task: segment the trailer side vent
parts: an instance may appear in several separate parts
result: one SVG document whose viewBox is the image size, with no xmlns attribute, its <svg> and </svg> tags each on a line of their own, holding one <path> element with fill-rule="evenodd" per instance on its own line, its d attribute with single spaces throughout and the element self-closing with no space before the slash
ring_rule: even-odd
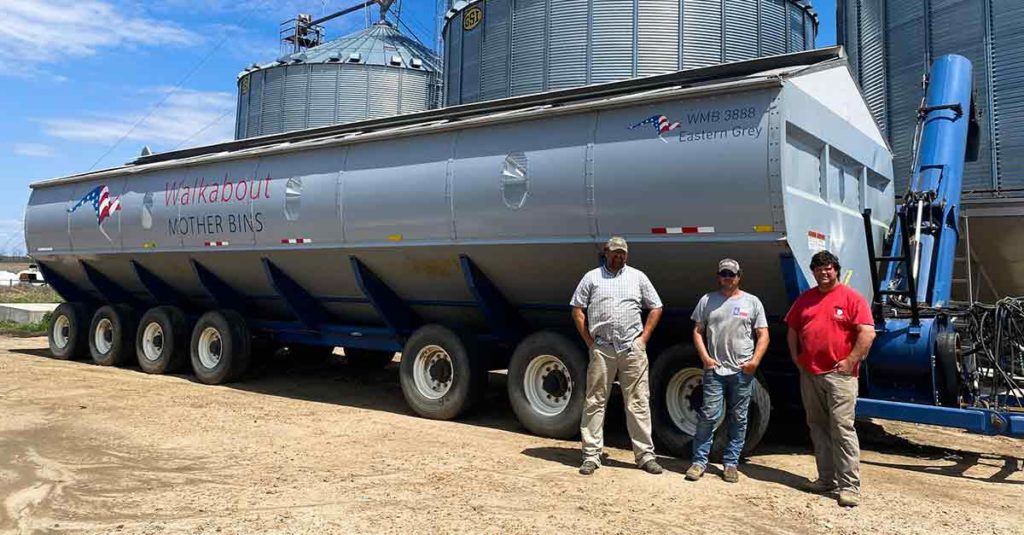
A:
<svg viewBox="0 0 1024 535">
<path fill-rule="evenodd" d="M 528 160 L 525 154 L 521 152 L 512 152 L 506 158 L 504 162 L 501 177 L 501 187 L 504 203 L 513 210 L 521 208 L 525 203 L 528 193 L 529 182 L 528 177 Z"/>
<path fill-rule="evenodd" d="M 284 209 L 286 221 L 297 221 L 300 215 L 302 188 L 302 181 L 301 177 L 293 177 L 288 180 L 286 184 L 285 195 L 285 205 Z"/>
</svg>

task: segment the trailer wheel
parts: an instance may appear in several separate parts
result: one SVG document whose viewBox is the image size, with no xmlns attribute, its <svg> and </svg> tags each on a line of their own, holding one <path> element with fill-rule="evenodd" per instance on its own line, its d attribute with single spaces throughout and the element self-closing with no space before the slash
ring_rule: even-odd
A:
<svg viewBox="0 0 1024 535">
<path fill-rule="evenodd" d="M 217 310 L 205 313 L 196 323 L 192 332 L 190 350 L 192 367 L 197 379 L 204 384 L 221 384 L 238 379 L 248 368 L 251 352 L 251 335 L 243 315 L 233 310 Z"/>
<path fill-rule="evenodd" d="M 571 439 L 579 434 L 586 387 L 587 360 L 579 345 L 561 334 L 543 331 L 528 336 L 516 347 L 508 367 L 508 394 L 511 406 L 519 421 L 532 433 L 550 438 Z"/>
<path fill-rule="evenodd" d="M 48 340 L 50 352 L 54 358 L 62 360 L 70 360 L 84 357 L 88 352 L 88 336 L 89 316 L 85 304 L 73 302 L 58 305 L 51 317 L 51 321 L 48 331 Z"/>
<path fill-rule="evenodd" d="M 703 401 L 703 369 L 695 350 L 688 346 L 676 345 L 665 350 L 657 359 L 651 369 L 651 399 L 654 436 L 670 454 L 681 457 L 689 457 L 692 452 L 692 444 L 698 420 L 698 412 Z M 751 399 L 748 411 L 747 430 L 743 455 L 747 455 L 755 449 L 767 430 L 771 408 L 770 397 L 763 377 L 758 373 L 752 385 Z M 712 458 L 720 458 L 726 445 L 726 426 L 718 425 L 711 453 Z"/>
<path fill-rule="evenodd" d="M 358 348 L 345 348 L 344 353 L 350 366 L 360 369 L 367 370 L 380 369 L 384 368 L 393 361 L 395 353 L 391 351 L 384 351 L 370 350 Z"/>
<path fill-rule="evenodd" d="M 414 332 L 403 348 L 399 371 L 400 381 L 404 396 L 410 407 L 421 416 L 434 419 L 452 419 L 470 410 L 481 398 L 486 386 L 487 376 L 486 366 L 479 362 L 472 337 L 460 335 L 441 325 L 426 325 Z"/>
<path fill-rule="evenodd" d="M 133 311 L 125 305 L 108 305 L 100 308 L 94 313 L 90 326 L 88 337 L 90 353 L 94 362 L 99 365 L 106 366 L 122 365 L 131 361 L 133 341 L 133 336 L 135 332 L 134 323 L 132 319 Z"/>
<path fill-rule="evenodd" d="M 935 348 L 935 359 L 938 383 L 937 388 L 940 405 L 948 407 L 960 407 L 962 398 L 961 393 L 961 345 L 959 335 L 954 332 L 943 332 L 936 335 Z"/>
<path fill-rule="evenodd" d="M 140 321 L 136 336 L 136 354 L 141 369 L 146 373 L 161 374 L 180 370 L 185 366 L 188 341 L 187 319 L 179 308 L 171 306 L 160 306 L 148 310 Z"/>
</svg>

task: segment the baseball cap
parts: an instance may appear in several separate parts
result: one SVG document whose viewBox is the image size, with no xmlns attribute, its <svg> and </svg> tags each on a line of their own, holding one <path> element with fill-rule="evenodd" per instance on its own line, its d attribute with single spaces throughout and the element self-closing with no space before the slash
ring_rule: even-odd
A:
<svg viewBox="0 0 1024 535">
<path fill-rule="evenodd" d="M 620 250 L 624 252 L 628 252 L 628 246 L 626 241 L 623 237 L 613 236 L 606 242 L 605 248 L 611 251 Z"/>
<path fill-rule="evenodd" d="M 727 258 L 720 261 L 718 265 L 718 272 L 725 270 L 731 271 L 735 273 L 740 273 L 740 266 L 738 262 L 730 258 Z"/>
</svg>

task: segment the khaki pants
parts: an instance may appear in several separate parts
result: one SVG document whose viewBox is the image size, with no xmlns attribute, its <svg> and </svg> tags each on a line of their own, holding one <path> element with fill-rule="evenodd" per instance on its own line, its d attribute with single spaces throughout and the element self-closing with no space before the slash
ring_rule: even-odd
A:
<svg viewBox="0 0 1024 535">
<path fill-rule="evenodd" d="M 632 443 L 636 464 L 641 465 L 655 458 L 651 431 L 652 427 L 649 400 L 648 361 L 646 351 L 637 347 L 636 341 L 628 351 L 617 353 L 612 347 L 595 345 L 591 348 L 587 379 L 586 397 L 581 424 L 583 457 L 600 465 L 603 446 L 603 427 L 608 397 L 613 383 L 618 376 L 625 406 L 627 427 Z"/>
<path fill-rule="evenodd" d="M 813 444 L 819 480 L 835 484 L 838 490 L 859 493 L 860 488 L 859 467 L 859 442 L 854 426 L 855 409 L 858 391 L 858 381 L 856 377 L 839 374 L 834 372 L 816 376 L 801 370 L 800 376 L 801 394 L 806 414 L 806 420 Z"/>
</svg>

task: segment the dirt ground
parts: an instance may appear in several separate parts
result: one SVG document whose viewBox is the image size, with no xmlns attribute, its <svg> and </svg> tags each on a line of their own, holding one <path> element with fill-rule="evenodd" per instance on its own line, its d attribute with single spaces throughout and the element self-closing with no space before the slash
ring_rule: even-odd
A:
<svg viewBox="0 0 1024 535">
<path fill-rule="evenodd" d="M 503 377 L 493 376 L 486 409 L 460 422 L 430 421 L 413 416 L 405 406 L 397 380 L 397 365 L 376 372 L 355 372 L 338 359 L 325 367 L 272 365 L 260 375 L 231 386 L 207 387 L 182 376 L 151 376 L 132 369 L 103 368 L 87 363 L 47 359 L 45 338 L 3 339 L 0 349 L 0 533 L 94 533 L 98 534 L 239 533 L 837 533 L 998 534 L 1024 533 L 1024 441 L 974 436 L 948 430 L 899 424 L 866 424 L 862 430 L 864 495 L 861 508 L 841 510 L 832 499 L 798 491 L 799 483 L 815 471 L 800 431 L 777 431 L 743 467 L 740 484 L 726 484 L 712 473 L 696 484 L 682 480 L 686 462 L 665 457 L 666 475 L 652 476 L 633 468 L 621 419 L 610 422 L 610 462 L 588 479 L 577 474 L 578 444 L 530 436 L 516 423 L 503 396 Z"/>
</svg>

